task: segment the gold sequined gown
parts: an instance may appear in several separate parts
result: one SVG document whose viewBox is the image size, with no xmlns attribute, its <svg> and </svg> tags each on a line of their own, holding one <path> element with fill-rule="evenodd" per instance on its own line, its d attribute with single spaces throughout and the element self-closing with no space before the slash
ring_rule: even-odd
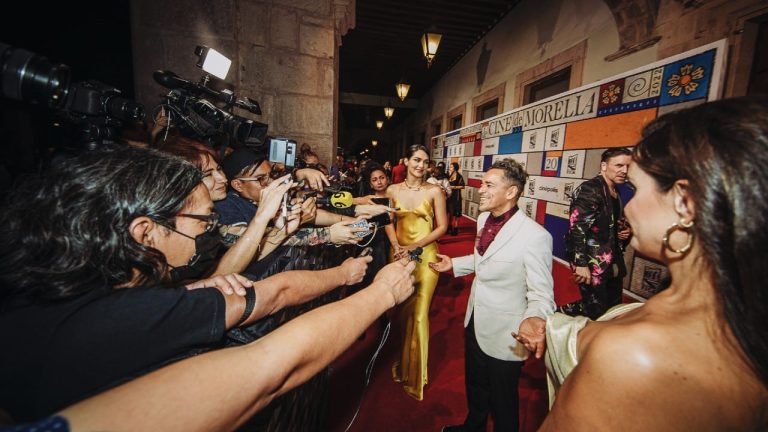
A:
<svg viewBox="0 0 768 432">
<path fill-rule="evenodd" d="M 402 351 L 399 362 L 394 363 L 392 370 L 394 380 L 402 383 L 406 392 L 417 400 L 423 400 L 423 387 L 428 381 L 427 369 L 428 359 L 429 325 L 428 318 L 431 301 L 439 277 L 438 273 L 429 267 L 428 263 L 437 261 L 437 246 L 434 242 L 424 247 L 421 256 L 422 263 L 418 263 L 414 272 L 415 282 L 415 290 L 413 295 L 399 306 L 395 313 L 395 319 L 402 330 Z M 396 212 L 397 222 L 396 235 L 400 246 L 408 246 L 429 235 L 433 231 L 434 209 L 426 198 L 420 205 L 412 209 L 406 209 L 395 199 L 395 207 L 401 208 Z"/>
</svg>

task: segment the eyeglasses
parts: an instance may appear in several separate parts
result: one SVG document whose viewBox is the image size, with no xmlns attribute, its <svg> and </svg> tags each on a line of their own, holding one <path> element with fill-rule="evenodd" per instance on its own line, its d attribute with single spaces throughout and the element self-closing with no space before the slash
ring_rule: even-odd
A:
<svg viewBox="0 0 768 432">
<path fill-rule="evenodd" d="M 246 182 L 255 181 L 259 182 L 261 186 L 267 186 L 269 182 L 270 176 L 271 175 L 263 174 L 265 175 L 261 175 L 254 177 L 244 177 L 238 178 L 238 180 Z"/>
<path fill-rule="evenodd" d="M 219 214 L 215 212 L 212 212 L 208 215 L 202 215 L 182 213 L 177 214 L 176 216 L 185 217 L 191 218 L 207 222 L 205 229 L 206 233 L 214 231 L 218 227 L 220 218 Z"/>
</svg>

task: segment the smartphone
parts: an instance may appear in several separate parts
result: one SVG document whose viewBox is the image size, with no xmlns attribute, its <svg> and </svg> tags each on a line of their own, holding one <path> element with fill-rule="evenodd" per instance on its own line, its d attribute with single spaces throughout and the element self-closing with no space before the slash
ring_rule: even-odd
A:
<svg viewBox="0 0 768 432">
<path fill-rule="evenodd" d="M 295 165 L 297 149 L 297 142 L 286 138 L 270 138 L 269 161 L 275 163 L 282 163 L 288 168 L 293 168 Z"/>
<path fill-rule="evenodd" d="M 376 204 L 384 205 L 389 207 L 390 205 L 390 198 L 371 198 L 371 201 L 375 203 Z"/>
<path fill-rule="evenodd" d="M 369 219 L 369 222 L 375 223 L 377 226 L 382 227 L 384 226 L 392 223 L 392 221 L 388 213 L 384 212 Z"/>
</svg>

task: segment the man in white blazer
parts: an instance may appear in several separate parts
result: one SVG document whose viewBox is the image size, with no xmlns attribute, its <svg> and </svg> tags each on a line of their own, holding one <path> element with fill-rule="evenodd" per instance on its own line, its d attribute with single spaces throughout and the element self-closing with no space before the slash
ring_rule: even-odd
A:
<svg viewBox="0 0 768 432">
<path fill-rule="evenodd" d="M 545 229 L 518 209 L 517 203 L 527 180 L 525 169 L 515 160 L 506 159 L 495 163 L 485 174 L 479 191 L 481 212 L 477 222 L 478 232 L 475 244 L 474 254 L 456 258 L 438 254 L 438 262 L 430 264 L 433 269 L 442 272 L 453 270 L 456 277 L 474 272 L 475 276 L 464 321 L 465 331 L 465 370 L 466 392 L 469 411 L 463 425 L 445 426 L 442 431 L 485 431 L 489 412 L 493 419 L 495 431 L 518 431 L 518 395 L 517 386 L 523 362 L 531 350 L 539 358 L 544 352 L 544 321 L 555 309 L 552 272 L 552 237 Z"/>
</svg>

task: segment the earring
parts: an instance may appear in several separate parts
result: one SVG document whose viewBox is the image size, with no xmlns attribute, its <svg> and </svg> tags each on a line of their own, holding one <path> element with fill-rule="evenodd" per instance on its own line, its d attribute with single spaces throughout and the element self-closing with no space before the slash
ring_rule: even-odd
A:
<svg viewBox="0 0 768 432">
<path fill-rule="evenodd" d="M 691 229 L 694 225 L 694 221 L 683 222 L 682 219 L 680 221 L 673 224 L 667 229 L 662 239 L 664 247 L 669 251 L 680 254 L 684 254 L 689 251 L 692 246 L 694 237 L 694 231 Z M 686 245 L 679 249 L 673 249 L 669 243 L 669 238 L 672 232 L 677 230 L 681 230 L 688 234 L 688 239 Z"/>
</svg>

